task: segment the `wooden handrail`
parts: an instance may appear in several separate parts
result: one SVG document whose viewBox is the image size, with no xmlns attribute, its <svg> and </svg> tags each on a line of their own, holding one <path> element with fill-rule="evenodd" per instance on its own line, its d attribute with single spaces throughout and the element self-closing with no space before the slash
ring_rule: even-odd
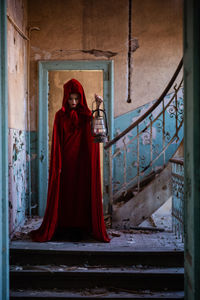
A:
<svg viewBox="0 0 200 300">
<path fill-rule="evenodd" d="M 140 117 L 133 123 L 117 136 L 107 143 L 104 147 L 105 150 L 109 148 L 125 135 L 135 127 L 149 115 L 162 101 L 163 99 L 167 94 L 177 77 L 183 65 L 183 58 L 182 58 L 174 74 L 169 82 L 167 86 L 162 93 L 156 102 Z"/>
</svg>

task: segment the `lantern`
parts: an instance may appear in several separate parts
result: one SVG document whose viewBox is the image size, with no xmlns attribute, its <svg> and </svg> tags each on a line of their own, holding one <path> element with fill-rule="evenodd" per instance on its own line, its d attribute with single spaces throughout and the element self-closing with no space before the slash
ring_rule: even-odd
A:
<svg viewBox="0 0 200 300">
<path fill-rule="evenodd" d="M 94 142 L 97 143 L 102 143 L 107 142 L 108 138 L 107 136 L 108 134 L 107 118 L 106 116 L 105 109 L 101 109 L 99 108 L 101 104 L 97 104 L 97 107 L 94 111 L 93 108 L 93 104 L 97 102 L 95 101 L 93 101 L 92 105 L 92 109 L 91 126 L 92 135 L 94 138 Z"/>
</svg>

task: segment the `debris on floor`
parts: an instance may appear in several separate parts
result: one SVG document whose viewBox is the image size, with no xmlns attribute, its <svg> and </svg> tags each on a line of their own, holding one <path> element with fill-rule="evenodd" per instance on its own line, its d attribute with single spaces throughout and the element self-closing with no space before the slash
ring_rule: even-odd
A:
<svg viewBox="0 0 200 300">
<path fill-rule="evenodd" d="M 122 235 L 118 232 L 120 231 L 115 231 L 109 230 L 109 234 L 114 237 L 119 237 Z"/>
<path fill-rule="evenodd" d="M 86 248 L 101 249 L 101 248 L 109 250 L 115 249 L 118 247 L 127 247 L 131 249 L 152 248 L 168 248 L 176 250 L 177 249 L 183 249 L 183 243 L 173 232 L 164 230 L 165 231 L 158 231 L 159 228 L 152 227 L 152 229 L 148 227 L 141 228 L 141 227 L 130 229 L 132 228 L 120 230 L 114 229 L 107 229 L 108 234 L 111 239 L 110 243 L 101 243 L 95 240 L 90 237 L 79 242 L 74 243 L 67 240 L 57 241 L 52 241 L 44 243 L 39 243 L 40 244 L 51 248 L 64 247 L 68 247 L 73 248 L 75 244 L 77 249 L 82 248 Z M 14 242 L 28 242 L 28 244 L 37 246 L 37 243 L 32 242 L 29 235 L 30 231 L 38 228 L 42 222 L 42 218 L 38 217 L 34 217 L 32 218 L 27 218 L 27 219 L 24 225 L 21 229 L 21 231 L 16 232 L 11 239 L 11 243 Z"/>
</svg>

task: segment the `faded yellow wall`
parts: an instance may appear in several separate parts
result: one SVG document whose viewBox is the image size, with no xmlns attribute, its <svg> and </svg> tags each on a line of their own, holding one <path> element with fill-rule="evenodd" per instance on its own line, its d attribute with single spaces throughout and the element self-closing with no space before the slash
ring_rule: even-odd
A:
<svg viewBox="0 0 200 300">
<path fill-rule="evenodd" d="M 104 52 L 102 56 L 82 52 L 86 50 L 99 49 L 103 51 L 110 51 L 117 54 L 110 58 L 114 60 L 114 90 L 115 94 L 114 103 L 114 115 L 118 116 L 155 99 L 158 97 L 173 73 L 182 55 L 182 0 L 141 0 L 133 0 L 132 19 L 133 38 L 138 38 L 140 47 L 132 54 L 132 69 L 133 71 L 131 93 L 132 103 L 127 105 L 127 88 L 128 84 L 127 80 L 128 20 L 128 0 L 59 0 L 55 1 L 43 0 L 29 0 L 29 25 L 40 27 L 40 31 L 32 31 L 31 36 L 31 129 L 36 131 L 37 123 L 38 81 L 37 62 L 40 60 L 75 60 L 82 59 L 87 60 L 108 59 L 108 55 Z"/>
<path fill-rule="evenodd" d="M 27 33 L 27 0 L 7 0 L 7 24 L 8 64 L 8 139 L 8 143 L 9 183 L 9 229 L 11 236 L 15 230 L 24 224 L 26 214 L 28 185 L 27 179 L 28 177 L 27 158 L 28 158 L 26 145 L 27 113 L 27 42 L 19 33 L 16 29 L 17 26 L 20 31 L 26 35 Z"/>
<path fill-rule="evenodd" d="M 117 97 L 122 98 L 126 89 L 126 60 L 127 26 L 126 22 L 119 22 L 119 12 L 120 18 L 124 20 L 128 18 L 128 13 L 126 5 L 126 1 L 118 0 L 103 1 L 91 0 L 86 1 L 80 0 L 73 0 L 65 1 L 61 0 L 55 1 L 40 0 L 32 1 L 29 1 L 29 24 L 32 26 L 38 26 L 41 30 L 32 32 L 31 41 L 31 58 L 32 74 L 31 78 L 32 86 L 32 119 L 31 128 L 36 129 L 37 107 L 37 60 L 60 60 L 65 59 L 70 60 L 85 59 L 89 60 L 100 59 L 107 59 L 107 57 L 101 56 L 97 57 L 93 55 L 81 52 L 85 49 L 88 50 L 94 48 L 104 50 L 109 50 L 115 52 L 119 51 L 119 43 L 121 43 L 120 48 L 122 48 L 116 57 L 116 67 L 115 72 L 116 84 L 119 88 Z M 120 78 L 117 75 L 119 68 L 119 64 L 121 73 Z"/>
<path fill-rule="evenodd" d="M 141 0 L 133 0 L 133 36 L 139 38 L 139 49 L 133 54 L 133 64 L 132 91 L 133 107 L 135 108 L 150 101 L 158 98 L 171 78 L 183 54 L 182 45 L 182 10 L 183 0 Z"/>
<path fill-rule="evenodd" d="M 8 32 L 7 38 L 8 48 L 8 124 L 9 128 L 14 128 L 24 130 L 26 127 L 26 117 L 27 109 L 26 111 L 27 91 L 27 42 L 16 30 L 8 18 L 7 28 Z M 21 0 L 15 1 L 13 0 L 9 0 L 7 3 L 7 14 L 26 35 L 27 33 L 27 0 Z"/>
<path fill-rule="evenodd" d="M 49 140 L 49 154 L 51 147 L 52 133 L 53 125 L 55 114 L 62 106 L 63 94 L 63 86 L 69 79 L 76 78 L 83 86 L 87 102 L 89 108 L 92 110 L 92 103 L 94 100 L 94 91 L 98 96 L 103 96 L 103 71 L 99 70 L 100 71 L 90 71 L 86 70 L 82 71 L 71 71 L 49 71 L 49 91 L 48 108 Z M 101 171 L 102 187 L 103 189 L 103 144 L 100 144 Z M 50 159 L 50 154 L 49 157 Z"/>
</svg>

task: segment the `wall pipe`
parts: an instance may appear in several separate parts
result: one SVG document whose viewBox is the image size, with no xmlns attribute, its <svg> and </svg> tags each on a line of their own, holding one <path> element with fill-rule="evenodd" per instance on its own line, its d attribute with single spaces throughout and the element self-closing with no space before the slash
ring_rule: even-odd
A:
<svg viewBox="0 0 200 300">
<path fill-rule="evenodd" d="M 132 102 L 131 97 L 131 65 L 131 55 L 132 49 L 131 45 L 132 35 L 132 0 L 129 0 L 128 7 L 128 17 L 129 15 L 128 24 L 128 94 L 127 103 L 131 103 Z"/>
</svg>

